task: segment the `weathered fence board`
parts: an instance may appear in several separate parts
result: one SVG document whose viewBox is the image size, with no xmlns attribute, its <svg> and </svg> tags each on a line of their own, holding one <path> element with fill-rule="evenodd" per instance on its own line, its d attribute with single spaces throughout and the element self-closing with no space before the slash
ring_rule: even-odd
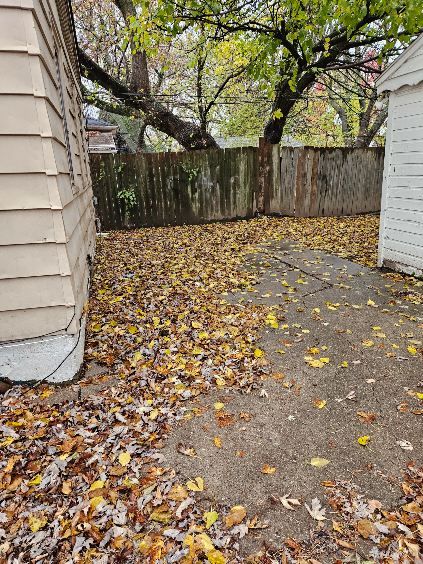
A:
<svg viewBox="0 0 423 564">
<path fill-rule="evenodd" d="M 273 198 L 269 212 L 300 216 L 338 216 L 379 211 L 380 207 L 384 153 L 384 148 L 306 148 L 281 148 L 281 186 L 279 195 Z"/>
<path fill-rule="evenodd" d="M 252 217 L 256 209 L 265 213 L 298 216 L 316 216 L 349 215 L 380 210 L 384 150 L 379 148 L 352 149 L 348 148 L 281 148 L 261 142 L 259 148 L 247 147 L 191 152 L 126 155 L 91 154 L 91 166 L 94 192 L 98 202 L 97 208 L 103 231 L 133 227 L 200 223 L 227 219 Z"/>
<path fill-rule="evenodd" d="M 257 150 L 253 146 L 188 153 L 158 153 L 131 155 L 91 154 L 91 164 L 94 192 L 98 202 L 98 212 L 103 230 L 118 229 L 135 226 L 159 226 L 171 224 L 198 223 L 227 219 L 252 217 L 254 211 L 253 202 L 258 176 Z"/>
</svg>

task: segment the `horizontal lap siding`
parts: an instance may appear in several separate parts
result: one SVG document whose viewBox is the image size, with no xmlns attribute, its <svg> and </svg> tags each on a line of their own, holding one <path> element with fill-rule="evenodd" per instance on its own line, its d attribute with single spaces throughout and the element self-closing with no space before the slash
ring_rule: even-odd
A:
<svg viewBox="0 0 423 564">
<path fill-rule="evenodd" d="M 69 332 L 76 332 L 79 327 L 78 318 L 86 301 L 89 270 L 87 255 L 93 255 L 94 240 L 92 194 L 78 80 L 64 44 L 55 0 L 34 0 L 33 5 L 28 2 L 10 8 L 0 7 L 0 142 L 0 341 L 35 337 L 49 332 L 62 331 L 68 326 Z M 65 113 L 62 108 L 55 50 L 58 48 Z M 65 137 L 64 118 L 67 123 L 69 135 L 69 148 Z"/>
<path fill-rule="evenodd" d="M 383 230 L 381 234 L 380 254 L 382 263 L 418 271 L 423 271 L 423 84 L 400 91 L 392 93 L 390 97 L 390 112 L 391 142 L 388 148 L 386 180 L 385 208 L 383 212 Z M 423 67 L 423 57 L 421 63 Z"/>
</svg>

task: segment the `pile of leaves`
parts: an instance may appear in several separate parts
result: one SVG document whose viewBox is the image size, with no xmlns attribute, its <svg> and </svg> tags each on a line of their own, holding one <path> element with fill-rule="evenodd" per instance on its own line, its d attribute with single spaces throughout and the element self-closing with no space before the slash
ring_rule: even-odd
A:
<svg viewBox="0 0 423 564">
<path fill-rule="evenodd" d="M 173 469 L 166 467 L 160 452 L 169 431 L 177 422 L 200 414 L 191 400 L 213 389 L 229 387 L 249 391 L 270 371 L 257 344 L 258 332 L 269 317 L 269 307 L 229 303 L 224 297 L 236 290 L 251 290 L 256 281 L 254 274 L 243 269 L 243 256 L 256 251 L 257 244 L 270 240 L 291 238 L 374 265 L 377 234 L 377 218 L 364 218 L 312 220 L 267 219 L 201 226 L 186 226 L 113 233 L 98 240 L 96 267 L 92 285 L 85 360 L 107 366 L 106 388 L 81 400 L 71 397 L 56 405 L 48 403 L 54 387 L 13 388 L 1 402 L 0 439 L 0 559 L 39 562 L 180 562 L 187 563 L 205 561 L 215 564 L 243 561 L 239 553 L 239 539 L 258 526 L 256 517 L 247 515 L 243 507 L 204 508 L 196 497 L 207 487 L 200 475 L 182 484 Z M 420 473 L 410 468 L 406 502 L 416 504 L 412 513 L 403 508 L 389 515 L 380 508 L 364 517 L 373 523 L 383 557 L 400 544 L 404 554 L 414 554 L 414 541 L 408 539 L 421 525 L 422 497 Z M 332 501 L 334 509 L 352 520 L 343 524 L 350 544 L 356 505 L 361 503 L 352 489 L 341 496 L 342 487 L 335 487 Z M 281 554 L 282 561 L 298 561 L 302 554 L 310 554 L 310 547 L 292 541 Z M 274 560 L 278 555 L 256 557 Z M 385 524 L 397 520 L 398 528 Z M 340 548 L 332 536 L 327 541 Z M 393 544 L 384 542 L 394 536 Z M 86 378 L 80 385 L 91 384 Z M 102 378 L 92 378 L 97 385 Z"/>
</svg>

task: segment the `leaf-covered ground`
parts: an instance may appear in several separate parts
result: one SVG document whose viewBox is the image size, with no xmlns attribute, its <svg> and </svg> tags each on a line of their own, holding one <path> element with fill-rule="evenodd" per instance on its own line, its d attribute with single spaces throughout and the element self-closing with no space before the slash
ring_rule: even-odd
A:
<svg viewBox="0 0 423 564">
<path fill-rule="evenodd" d="M 232 223 L 150 229 L 113 233 L 98 240 L 95 274 L 92 286 L 85 361 L 107 366 L 107 375 L 83 380 L 72 388 L 78 392 L 57 394 L 53 387 L 15 388 L 2 400 L 0 430 L 0 557 L 5 562 L 209 562 L 216 564 L 246 560 L 239 554 L 239 538 L 262 526 L 256 516 L 247 514 L 242 506 L 205 508 L 196 500 L 207 486 L 200 475 L 183 482 L 174 469 L 166 466 L 161 452 L 168 434 L 178 421 L 197 417 L 193 399 L 212 391 L 233 388 L 247 392 L 257 387 L 271 369 L 258 345 L 260 328 L 276 322 L 273 309 L 265 305 L 240 306 L 225 298 L 233 291 L 253 291 L 258 275 L 244 267 L 244 258 L 262 242 L 292 239 L 307 247 L 320 248 L 368 266 L 376 265 L 378 217 L 368 216 L 355 218 L 293 219 L 262 219 Z M 384 511 L 384 528 L 395 522 L 387 539 L 405 563 L 417 558 L 423 506 L 422 475 L 415 467 L 404 468 L 404 504 L 393 512 L 376 507 L 374 512 Z M 313 562 L 313 543 L 304 545 L 293 540 L 280 552 L 258 555 L 257 562 Z M 359 500 L 353 490 L 333 489 L 331 504 L 343 531 L 357 530 L 351 515 L 351 506 Z M 392 275 L 402 282 L 402 298 L 418 304 L 418 280 Z M 363 538 L 371 537 L 372 520 L 365 517 Z M 320 508 L 315 504 L 309 507 L 311 518 L 319 522 Z M 341 541 L 352 546 L 348 535 Z M 421 354 L 418 345 L 411 354 Z"/>
</svg>

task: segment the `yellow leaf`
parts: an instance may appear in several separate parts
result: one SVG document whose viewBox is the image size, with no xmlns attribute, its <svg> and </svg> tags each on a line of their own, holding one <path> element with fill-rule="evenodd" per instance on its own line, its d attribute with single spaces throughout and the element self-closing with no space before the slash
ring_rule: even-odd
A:
<svg viewBox="0 0 423 564">
<path fill-rule="evenodd" d="M 131 334 L 135 334 L 138 330 L 136 326 L 131 325 L 129 326 L 128 327 L 128 332 Z"/>
<path fill-rule="evenodd" d="M 165 524 L 169 523 L 172 517 L 172 513 L 166 505 L 159 507 L 153 511 L 150 515 L 150 520 L 161 523 Z"/>
<path fill-rule="evenodd" d="M 194 546 L 194 548 L 203 552 L 207 555 L 210 552 L 214 550 L 214 547 L 212 541 L 209 536 L 205 533 L 201 533 L 201 534 L 196 535 L 194 541 L 195 541 Z"/>
<path fill-rule="evenodd" d="M 131 459 L 131 454 L 128 452 L 122 452 L 119 456 L 118 460 L 122 467 L 123 465 L 124 467 L 128 465 Z"/>
<path fill-rule="evenodd" d="M 316 368 L 320 368 L 324 367 L 324 363 L 319 359 L 307 358 L 306 356 L 306 361 L 309 365 L 310 366 Z"/>
<path fill-rule="evenodd" d="M 374 301 L 370 299 L 367 301 L 367 305 L 370 306 L 374 306 L 376 305 Z"/>
<path fill-rule="evenodd" d="M 151 420 L 155 420 L 158 416 L 159 415 L 159 411 L 158 409 L 154 409 L 150 412 L 149 417 Z"/>
<path fill-rule="evenodd" d="M 221 402 L 215 402 L 214 404 L 214 408 L 217 412 L 218 411 L 222 410 L 225 406 L 225 404 Z"/>
<path fill-rule="evenodd" d="M 200 329 L 202 326 L 202 324 L 196 321 L 193 321 L 192 323 L 192 327 L 198 329 Z"/>
<path fill-rule="evenodd" d="M 94 490 L 103 488 L 105 482 L 101 480 L 97 480 L 93 482 L 90 487 L 90 491 L 94 491 Z"/>
<path fill-rule="evenodd" d="M 135 364 L 141 360 L 143 356 L 141 352 L 140 351 L 136 351 L 134 354 L 132 362 Z"/>
<path fill-rule="evenodd" d="M 105 499 L 101 496 L 95 496 L 90 499 L 90 505 L 92 509 L 94 509 Z"/>
<path fill-rule="evenodd" d="M 262 349 L 257 348 L 254 350 L 254 354 L 255 358 L 259 358 L 264 356 L 264 351 L 260 350 Z"/>
<path fill-rule="evenodd" d="M 204 489 L 204 481 L 202 477 L 197 477 L 193 480 L 189 480 L 186 484 L 186 487 L 191 491 L 203 491 Z"/>
<path fill-rule="evenodd" d="M 370 436 L 365 435 L 360 437 L 357 440 L 360 445 L 365 446 L 367 445 L 370 440 Z"/>
<path fill-rule="evenodd" d="M 370 347 L 374 346 L 374 342 L 371 340 L 363 340 L 362 343 L 362 345 L 369 348 Z"/>
<path fill-rule="evenodd" d="M 265 474 L 274 474 L 276 471 L 276 467 L 273 467 L 267 464 L 266 464 L 264 465 L 263 466 L 261 472 Z"/>
<path fill-rule="evenodd" d="M 310 347 L 312 348 L 308 349 L 308 353 L 314 355 L 318 354 L 320 353 L 320 349 L 316 347 Z"/>
<path fill-rule="evenodd" d="M 228 528 L 231 528 L 232 526 L 240 524 L 246 516 L 247 513 L 245 507 L 239 505 L 237 506 L 233 506 L 230 510 L 228 514 L 225 519 L 225 523 Z"/>
<path fill-rule="evenodd" d="M 226 559 L 222 553 L 218 550 L 217 549 L 213 549 L 205 553 L 207 557 L 207 558 L 210 563 L 211 564 L 226 564 Z"/>
<path fill-rule="evenodd" d="M 218 448 L 221 448 L 222 446 L 222 442 L 220 437 L 218 436 L 216 436 L 213 441 L 215 446 Z"/>
<path fill-rule="evenodd" d="M 14 438 L 12 437 L 8 437 L 1 442 L 0 443 L 0 447 L 6 447 L 10 445 L 14 440 Z"/>
<path fill-rule="evenodd" d="M 160 318 L 158 317 L 154 317 L 152 318 L 153 322 L 153 325 L 156 329 L 160 324 Z"/>
<path fill-rule="evenodd" d="M 320 358 L 320 361 L 325 364 L 328 364 L 330 361 L 331 360 L 327 357 L 324 357 Z"/>
<path fill-rule="evenodd" d="M 423 400 L 423 393 L 419 392 L 416 392 L 416 396 L 419 400 Z"/>
<path fill-rule="evenodd" d="M 206 525 L 206 529 L 208 529 L 218 520 L 219 516 L 217 512 L 215 511 L 208 511 L 210 512 L 205 512 L 203 515 L 203 520 L 205 521 Z"/>
<path fill-rule="evenodd" d="M 37 475 L 29 481 L 27 485 L 30 486 L 35 486 L 40 484 L 42 480 L 42 476 L 39 474 Z"/>
<path fill-rule="evenodd" d="M 326 405 L 327 404 L 327 400 L 319 399 L 317 399 L 313 401 L 313 405 L 317 408 L 319 409 L 323 409 Z"/>
<path fill-rule="evenodd" d="M 324 467 L 330 463 L 330 460 L 324 458 L 318 457 L 313 457 L 310 462 L 311 465 L 319 468 Z"/>
<path fill-rule="evenodd" d="M 101 325 L 98 323 L 94 323 L 96 324 L 92 324 L 91 329 L 93 332 L 97 332 L 101 331 Z"/>
<path fill-rule="evenodd" d="M 342 361 L 339 366 L 345 368 L 347 368 L 349 365 L 348 361 Z"/>
<path fill-rule="evenodd" d="M 28 520 L 29 526 L 32 532 L 36 533 L 37 531 L 45 526 L 47 522 L 47 518 L 38 518 L 34 516 L 30 516 Z"/>
<path fill-rule="evenodd" d="M 417 354 L 417 350 L 413 345 L 412 347 L 411 345 L 407 347 L 407 351 L 412 355 L 413 355 L 413 356 Z"/>
</svg>

